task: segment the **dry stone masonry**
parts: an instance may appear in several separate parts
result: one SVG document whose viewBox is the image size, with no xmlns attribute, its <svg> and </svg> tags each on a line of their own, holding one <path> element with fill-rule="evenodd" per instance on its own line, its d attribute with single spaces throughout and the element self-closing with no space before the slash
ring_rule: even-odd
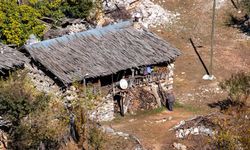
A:
<svg viewBox="0 0 250 150">
<path fill-rule="evenodd" d="M 114 102 L 113 98 L 111 94 L 107 95 L 107 96 L 103 98 L 103 102 L 100 103 L 94 111 L 90 113 L 90 119 L 98 121 L 110 121 L 114 119 Z"/>
</svg>

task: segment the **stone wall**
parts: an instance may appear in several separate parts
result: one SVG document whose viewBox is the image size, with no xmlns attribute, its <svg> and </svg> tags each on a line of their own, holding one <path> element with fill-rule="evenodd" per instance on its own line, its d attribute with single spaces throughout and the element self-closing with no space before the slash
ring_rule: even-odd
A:
<svg viewBox="0 0 250 150">
<path fill-rule="evenodd" d="M 131 89 L 126 93 L 125 92 L 124 105 L 124 114 L 129 113 L 133 114 L 137 112 L 135 111 L 141 110 L 154 109 L 162 106 L 162 97 L 159 92 L 159 83 L 162 88 L 163 92 L 166 92 L 173 89 L 174 66 L 174 64 L 173 63 L 169 65 L 168 66 L 168 72 L 164 81 L 165 82 L 157 83 L 149 83 L 148 85 L 140 86 L 135 87 Z M 114 119 L 114 112 L 118 113 L 119 111 L 118 105 L 116 101 L 114 101 L 112 94 L 107 95 L 104 99 L 103 97 L 103 102 L 99 104 L 97 108 L 90 114 L 90 118 L 99 121 L 109 121 L 113 119 Z"/>
<path fill-rule="evenodd" d="M 139 110 L 153 109 L 157 107 L 161 107 L 163 102 L 162 101 L 162 97 L 159 92 L 159 83 L 161 85 L 162 90 L 166 92 L 173 89 L 174 65 L 175 64 L 171 64 L 167 66 L 167 73 L 164 81 L 163 79 L 162 82 L 158 83 L 153 82 L 147 85 L 139 86 L 132 88 L 126 95 L 124 102 L 124 109 L 125 113 L 134 113 Z M 62 92 L 55 82 L 50 78 L 43 72 L 36 67 L 31 66 L 30 64 L 26 64 L 25 66 L 29 71 L 28 75 L 35 86 L 39 90 L 46 93 L 53 93 L 57 96 L 64 97 L 63 100 L 65 104 L 66 108 L 70 107 L 71 101 L 77 98 L 77 92 L 76 88 L 72 86 L 64 92 Z M 107 96 L 102 98 L 102 100 L 97 106 L 95 110 L 89 113 L 90 115 L 90 119 L 94 119 L 98 121 L 109 121 L 114 119 L 115 107 L 115 102 L 112 94 L 108 94 Z"/>
<path fill-rule="evenodd" d="M 48 93 L 52 93 L 58 96 L 61 95 L 62 95 L 62 91 L 61 91 L 59 86 L 49 77 L 42 71 L 38 69 L 35 65 L 27 64 L 25 64 L 25 70 L 26 68 L 28 70 L 28 74 L 27 74 L 33 84 L 36 88 L 37 89 L 42 92 Z"/>
<path fill-rule="evenodd" d="M 105 97 L 104 97 L 102 102 L 98 105 L 94 111 L 90 112 L 90 119 L 98 121 L 110 121 L 114 119 L 114 103 L 113 96 L 110 94 Z"/>
</svg>

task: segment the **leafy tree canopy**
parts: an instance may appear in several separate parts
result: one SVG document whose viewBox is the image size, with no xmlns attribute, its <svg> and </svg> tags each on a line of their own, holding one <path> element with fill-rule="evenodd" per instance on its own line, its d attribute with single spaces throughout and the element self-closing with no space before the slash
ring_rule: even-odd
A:
<svg viewBox="0 0 250 150">
<path fill-rule="evenodd" d="M 84 18 L 88 17 L 90 12 L 94 6 L 94 4 L 93 0 L 29 0 L 25 3 L 36 9 L 44 16 L 59 20 L 64 17 L 73 18 Z"/>
<path fill-rule="evenodd" d="M 0 0 L 0 42 L 7 44 L 15 44 L 19 46 L 25 43 L 31 33 L 41 38 L 46 27 L 41 20 L 44 17 L 50 18 L 55 21 L 54 24 L 55 24 L 63 18 L 65 17 L 72 18 L 81 18 L 83 19 L 88 17 L 91 11 L 95 6 L 95 2 L 98 2 L 98 0 L 94 2 L 93 0 L 23 0 L 21 5 L 18 5 L 17 0 Z"/>
<path fill-rule="evenodd" d="M 2 42 L 6 44 L 15 44 L 19 46 L 19 45 L 23 44 L 30 34 L 34 34 L 40 37 L 41 37 L 45 28 L 45 24 L 44 26 L 39 20 L 39 19 L 42 15 L 33 8 L 27 5 L 18 5 L 15 0 L 1 0 L 0 3 L 0 19 L 1 17 L 0 24 L 0 36 L 1 42 Z"/>
</svg>

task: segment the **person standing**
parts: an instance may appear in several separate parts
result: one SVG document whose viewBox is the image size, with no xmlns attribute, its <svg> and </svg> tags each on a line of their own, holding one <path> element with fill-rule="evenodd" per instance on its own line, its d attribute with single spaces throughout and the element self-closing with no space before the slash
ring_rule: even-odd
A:
<svg viewBox="0 0 250 150">
<path fill-rule="evenodd" d="M 172 90 L 168 92 L 167 95 L 166 100 L 167 98 L 167 103 L 169 111 L 173 111 L 173 106 L 175 101 L 175 97 L 173 91 Z"/>
</svg>

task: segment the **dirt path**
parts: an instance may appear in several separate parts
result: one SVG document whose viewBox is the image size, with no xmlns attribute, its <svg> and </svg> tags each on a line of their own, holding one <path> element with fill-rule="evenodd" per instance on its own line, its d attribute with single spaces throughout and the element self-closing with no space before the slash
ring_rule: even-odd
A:
<svg viewBox="0 0 250 150">
<path fill-rule="evenodd" d="M 171 148 L 172 143 L 175 138 L 175 136 L 172 131 L 169 131 L 170 127 L 171 128 L 182 120 L 184 120 L 193 117 L 194 115 L 193 113 L 180 108 L 174 110 L 173 112 L 165 111 L 162 112 L 157 114 L 144 114 L 133 116 L 129 116 L 113 122 L 109 125 L 117 131 L 120 131 L 128 133 L 135 136 L 140 139 L 141 142 L 145 149 L 150 150 L 159 150 L 167 148 Z"/>
</svg>

